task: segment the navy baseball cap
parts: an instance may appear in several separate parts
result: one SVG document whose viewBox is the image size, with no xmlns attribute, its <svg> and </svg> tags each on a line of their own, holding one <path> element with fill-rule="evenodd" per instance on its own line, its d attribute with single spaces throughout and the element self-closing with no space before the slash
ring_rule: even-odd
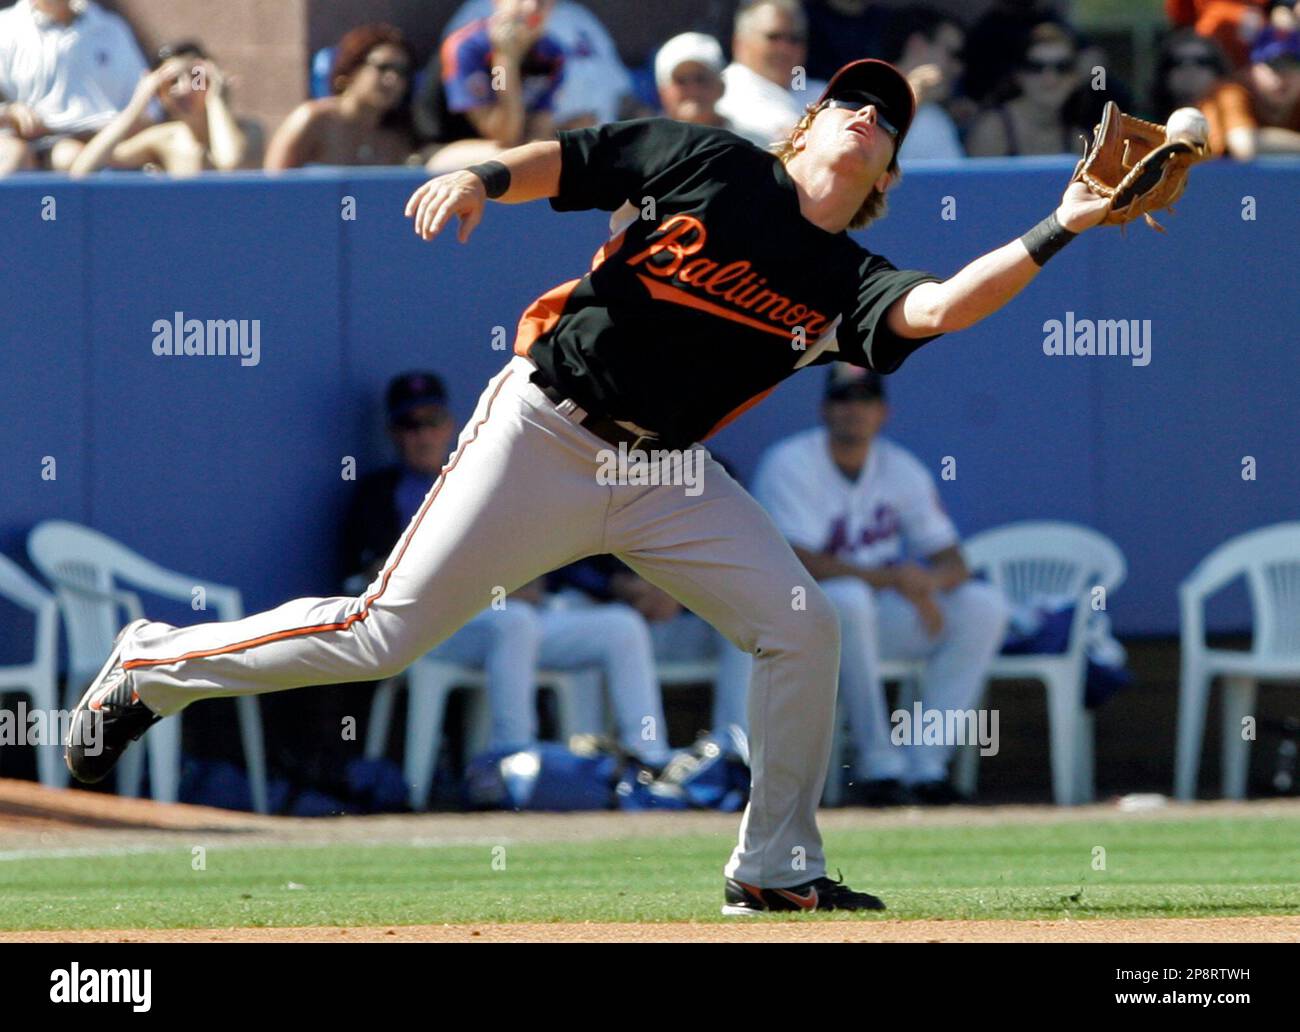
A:
<svg viewBox="0 0 1300 1032">
<path fill-rule="evenodd" d="M 898 131 L 896 146 L 901 146 L 915 116 L 916 98 L 908 80 L 894 65 L 880 59 L 868 58 L 851 62 L 840 68 L 832 77 L 818 100 L 818 104 L 829 99 L 859 99 L 864 103 L 873 103 Z"/>
<path fill-rule="evenodd" d="M 858 400 L 885 400 L 884 380 L 879 374 L 845 363 L 833 363 L 828 372 L 824 400 L 831 401 Z"/>
<path fill-rule="evenodd" d="M 396 423 L 414 409 L 430 405 L 445 405 L 447 398 L 445 387 L 440 377 L 430 372 L 417 371 L 401 374 L 393 379 L 388 386 L 386 397 L 386 406 L 390 423 Z"/>
</svg>

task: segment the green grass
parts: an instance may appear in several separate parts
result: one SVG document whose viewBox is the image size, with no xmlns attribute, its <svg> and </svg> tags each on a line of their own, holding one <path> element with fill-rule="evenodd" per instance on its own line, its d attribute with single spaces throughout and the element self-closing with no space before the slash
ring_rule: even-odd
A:
<svg viewBox="0 0 1300 1032">
<path fill-rule="evenodd" d="M 438 847 L 402 845 L 240 848 L 208 845 L 205 871 L 192 870 L 189 848 L 132 854 L 0 860 L 0 929 L 406 924 L 527 921 L 641 921 L 720 920 L 721 867 L 732 845 L 729 835 L 505 845 L 505 870 L 494 870 L 492 845 Z M 968 827 L 917 827 L 840 831 L 827 834 L 827 855 L 850 884 L 883 895 L 893 918 L 1028 919 L 1199 916 L 1300 913 L 1300 821 L 1291 819 L 1199 818 L 1174 821 L 1117 820 Z M 1094 847 L 1105 848 L 1105 870 L 1094 870 Z"/>
</svg>

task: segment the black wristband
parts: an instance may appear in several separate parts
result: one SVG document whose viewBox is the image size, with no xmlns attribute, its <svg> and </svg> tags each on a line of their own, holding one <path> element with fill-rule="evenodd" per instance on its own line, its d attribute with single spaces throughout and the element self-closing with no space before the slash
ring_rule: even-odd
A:
<svg viewBox="0 0 1300 1032">
<path fill-rule="evenodd" d="M 511 183 L 511 174 L 509 168 L 501 162 L 493 160 L 468 167 L 466 170 L 474 174 L 484 183 L 486 190 L 486 196 L 490 199 L 500 198 L 509 188 Z"/>
<path fill-rule="evenodd" d="M 1079 234 L 1062 227 L 1054 211 L 1050 215 L 1035 226 L 1020 238 L 1033 261 L 1041 267 Z"/>
</svg>

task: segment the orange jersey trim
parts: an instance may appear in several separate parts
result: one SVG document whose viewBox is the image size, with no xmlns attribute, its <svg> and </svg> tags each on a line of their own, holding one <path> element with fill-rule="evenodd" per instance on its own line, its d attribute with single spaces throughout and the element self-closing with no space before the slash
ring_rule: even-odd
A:
<svg viewBox="0 0 1300 1032">
<path fill-rule="evenodd" d="M 130 670 L 158 665 L 165 665 L 231 653 L 287 639 L 337 631 L 346 631 L 355 623 L 368 617 L 372 604 L 384 594 L 392 574 L 400 563 L 421 522 L 465 452 L 476 440 L 482 427 L 490 417 L 493 404 L 512 372 L 507 372 L 489 399 L 483 418 L 475 424 L 471 436 L 441 471 L 438 482 L 423 503 L 390 566 L 385 569 L 378 592 L 363 600 L 362 610 L 342 621 L 297 628 L 267 634 L 223 647 L 194 651 L 178 656 L 160 659 L 135 659 L 123 663 L 123 669 Z"/>
<path fill-rule="evenodd" d="M 535 341 L 552 330 L 558 322 L 568 299 L 582 280 L 574 279 L 555 287 L 535 300 L 524 312 L 519 322 L 514 347 L 514 353 L 521 356 L 527 356 Z"/>
<path fill-rule="evenodd" d="M 705 433 L 702 439 L 706 439 L 711 436 L 736 419 L 744 413 L 764 400 L 775 390 L 777 385 L 774 385 L 754 396 L 734 409 Z"/>
</svg>

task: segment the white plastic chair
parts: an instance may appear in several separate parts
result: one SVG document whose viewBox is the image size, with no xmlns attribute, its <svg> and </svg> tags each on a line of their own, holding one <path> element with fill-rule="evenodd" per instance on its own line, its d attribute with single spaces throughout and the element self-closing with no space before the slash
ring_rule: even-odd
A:
<svg viewBox="0 0 1300 1032">
<path fill-rule="evenodd" d="M 1300 680 L 1300 521 L 1277 524 L 1240 535 L 1222 544 L 1201 561 L 1179 588 L 1181 611 L 1181 676 L 1174 795 L 1185 801 L 1195 797 L 1209 690 L 1215 676 L 1224 676 L 1222 739 L 1222 793 L 1225 798 L 1242 799 L 1246 792 L 1250 742 L 1243 734 L 1243 719 L 1253 714 L 1258 680 Z M 1208 598 L 1242 575 L 1246 579 L 1254 622 L 1252 647 L 1249 652 L 1207 648 L 1204 635 L 1204 605 Z"/>
<path fill-rule="evenodd" d="M 57 671 L 58 613 L 56 599 L 10 559 L 0 554 L 0 595 L 34 614 L 35 622 L 31 662 L 0 667 L 0 692 L 23 692 L 31 698 L 33 706 L 47 714 L 45 726 L 49 739 L 36 746 L 37 771 L 40 783 L 53 787 L 65 787 L 68 779 L 67 769 L 62 759 L 61 726 L 56 717 L 60 709 L 57 694 Z"/>
<path fill-rule="evenodd" d="M 1087 661 L 1085 631 L 1092 608 L 1092 589 L 1104 587 L 1107 599 L 1126 580 L 1126 562 L 1119 548 L 1104 535 L 1081 525 L 1057 521 L 1023 521 L 979 533 L 962 544 L 971 572 L 983 571 L 1014 605 L 1043 596 L 1066 596 L 1077 600 L 1066 651 L 1062 654 L 997 656 L 989 670 L 988 679 L 1036 679 L 1046 686 L 1050 736 L 1053 797 L 1060 806 L 1091 801 L 1094 797 L 1093 720 L 1083 704 Z M 978 753 L 977 747 L 965 746 L 957 756 L 954 782 L 959 790 L 973 794 Z"/>
<path fill-rule="evenodd" d="M 451 691 L 459 687 L 471 691 L 466 754 L 471 756 L 487 747 L 490 736 L 491 716 L 486 697 L 486 674 L 481 669 L 425 656 L 414 663 L 403 674 L 380 683 L 373 698 L 366 736 L 365 757 L 374 760 L 384 755 L 390 731 L 395 694 L 406 683 L 408 706 L 403 771 L 411 808 L 419 812 L 427 807 L 441 746 L 446 703 Z M 558 734 L 562 742 L 575 733 L 600 731 L 600 672 L 595 669 L 572 671 L 541 670 L 537 673 L 538 687 L 548 687 L 556 693 Z"/>
<path fill-rule="evenodd" d="M 29 534 L 27 548 L 32 561 L 54 588 L 64 620 L 69 652 L 67 703 L 71 708 L 102 665 L 122 624 L 146 615 L 139 594 L 121 587 L 122 582 L 165 598 L 190 603 L 196 588 L 203 588 L 206 608 L 224 622 L 244 617 L 241 594 L 233 587 L 210 583 L 164 569 L 98 531 L 66 520 L 40 522 Z M 179 793 L 180 767 L 180 715 L 154 725 L 142 740 L 143 749 L 130 749 L 118 765 L 118 785 L 123 794 L 138 795 L 142 774 L 143 752 L 147 752 L 154 799 L 175 803 Z M 267 784 L 263 734 L 257 699 L 252 696 L 240 696 L 235 699 L 254 808 L 258 813 L 267 813 Z"/>
</svg>

